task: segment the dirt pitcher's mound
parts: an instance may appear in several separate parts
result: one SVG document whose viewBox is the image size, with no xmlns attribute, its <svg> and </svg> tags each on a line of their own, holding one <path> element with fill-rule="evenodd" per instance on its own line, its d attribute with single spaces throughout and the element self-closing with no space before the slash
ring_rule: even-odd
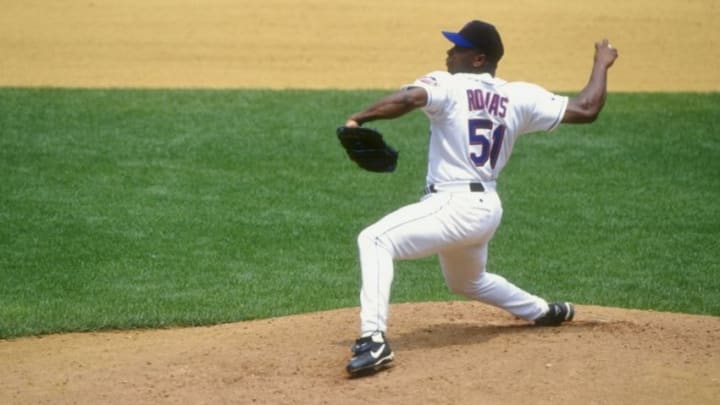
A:
<svg viewBox="0 0 720 405">
<path fill-rule="evenodd" d="M 344 370 L 357 323 L 357 309 L 345 309 L 297 316 L 201 328 L 60 335 L 0 342 L 0 358 L 6 359 L 0 384 L 0 404 L 120 403 L 125 404 L 357 404 L 378 403 L 401 404 L 423 403 L 446 404 L 716 404 L 720 394 L 720 318 L 583 306 L 578 306 L 576 321 L 558 328 L 536 328 L 501 311 L 478 303 L 465 302 L 402 304 L 392 306 L 390 341 L 397 355 L 393 368 L 363 379 L 348 379 Z"/>
</svg>

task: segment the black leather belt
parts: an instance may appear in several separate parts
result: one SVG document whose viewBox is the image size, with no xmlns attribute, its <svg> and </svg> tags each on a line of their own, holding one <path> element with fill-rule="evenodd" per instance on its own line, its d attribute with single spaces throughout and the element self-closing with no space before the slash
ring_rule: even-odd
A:
<svg viewBox="0 0 720 405">
<path fill-rule="evenodd" d="M 448 187 L 448 191 L 461 191 L 463 187 L 467 187 L 469 191 L 474 192 L 484 192 L 485 189 L 482 183 L 470 183 L 466 185 L 459 184 Z M 439 192 L 434 184 L 431 184 L 425 188 L 425 194 L 434 193 Z"/>
</svg>

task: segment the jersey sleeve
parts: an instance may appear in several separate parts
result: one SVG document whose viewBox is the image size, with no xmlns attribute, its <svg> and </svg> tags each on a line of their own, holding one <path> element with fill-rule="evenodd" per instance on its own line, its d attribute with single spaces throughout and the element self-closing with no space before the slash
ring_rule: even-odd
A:
<svg viewBox="0 0 720 405">
<path fill-rule="evenodd" d="M 415 80 L 413 83 L 402 86 L 405 88 L 419 87 L 424 89 L 429 97 L 426 105 L 422 109 L 429 115 L 433 115 L 443 111 L 448 102 L 449 98 L 447 87 L 443 85 L 451 75 L 449 73 L 441 71 L 434 71 L 423 76 Z"/>
<path fill-rule="evenodd" d="M 522 118 L 523 125 L 521 129 L 521 133 L 526 133 L 542 131 L 553 131 L 561 122 L 568 104 L 568 97 L 552 93 L 541 87 L 530 83 L 515 83 L 514 91 L 522 101 L 519 112 Z"/>
</svg>

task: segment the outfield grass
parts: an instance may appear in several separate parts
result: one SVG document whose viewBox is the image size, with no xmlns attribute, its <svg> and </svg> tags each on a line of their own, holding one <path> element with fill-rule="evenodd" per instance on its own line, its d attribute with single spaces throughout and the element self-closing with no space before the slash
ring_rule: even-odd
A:
<svg viewBox="0 0 720 405">
<path fill-rule="evenodd" d="M 427 125 L 422 113 L 376 124 L 401 151 L 399 171 L 391 175 L 370 174 L 357 169 L 345 157 L 333 132 L 346 116 L 384 93 L 377 91 L 265 91 L 4 89 L 0 94 L 0 338 L 67 331 L 205 324 L 252 319 L 357 305 L 359 275 L 354 237 L 362 228 L 390 210 L 417 199 L 423 186 Z M 490 269 L 549 299 L 570 299 L 579 303 L 720 315 L 720 245 L 720 128 L 716 122 L 720 108 L 720 93 L 700 94 L 611 94 L 601 120 L 590 126 L 564 126 L 552 134 L 534 135 L 521 139 L 499 183 L 505 209 L 504 222 L 491 244 Z M 460 299 L 446 291 L 435 258 L 399 263 L 393 302 Z"/>
</svg>

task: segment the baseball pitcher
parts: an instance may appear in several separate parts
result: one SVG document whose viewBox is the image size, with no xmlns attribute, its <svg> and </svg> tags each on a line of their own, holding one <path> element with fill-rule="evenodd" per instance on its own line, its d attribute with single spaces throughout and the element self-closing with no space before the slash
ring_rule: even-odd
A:
<svg viewBox="0 0 720 405">
<path fill-rule="evenodd" d="M 596 119 L 604 106 L 607 90 L 607 72 L 617 58 L 617 50 L 606 40 L 595 43 L 594 61 L 588 82 L 578 95 L 571 98 L 552 93 L 537 85 L 523 82 L 507 82 L 494 75 L 504 52 L 501 36 L 492 24 L 476 20 L 468 23 L 458 32 L 441 32 L 452 44 L 446 56 L 447 71 L 431 72 L 376 102 L 366 109 L 351 115 L 344 124 L 344 128 L 355 128 L 374 120 L 396 118 L 420 108 L 429 118 L 430 134 L 425 193 L 419 202 L 398 209 L 363 230 L 358 237 L 362 282 L 360 294 L 360 337 L 352 347 L 353 355 L 346 369 L 351 376 L 364 375 L 384 368 L 395 358 L 386 336 L 390 295 L 394 272 L 394 261 L 412 259 L 437 254 L 445 280 L 451 291 L 469 298 L 504 309 L 514 315 L 540 326 L 556 326 L 573 319 L 575 310 L 571 302 L 549 303 L 486 269 L 489 242 L 501 222 L 502 208 L 496 189 L 498 176 L 508 161 L 518 136 L 528 133 L 553 130 L 561 123 L 590 123 Z"/>
</svg>

